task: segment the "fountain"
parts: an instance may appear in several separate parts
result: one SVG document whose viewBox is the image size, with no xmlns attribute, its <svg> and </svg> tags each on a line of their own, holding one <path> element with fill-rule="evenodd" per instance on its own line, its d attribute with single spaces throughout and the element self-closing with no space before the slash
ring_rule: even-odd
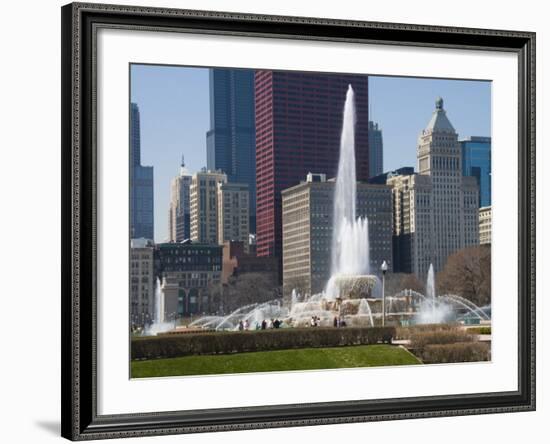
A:
<svg viewBox="0 0 550 444">
<path fill-rule="evenodd" d="M 292 289 L 291 296 L 291 306 L 290 304 L 291 309 L 293 308 L 298 301 L 298 294 L 296 290 L 297 289 Z"/>
<path fill-rule="evenodd" d="M 489 321 L 490 317 L 485 311 L 469 300 L 458 295 L 445 294 L 437 296 L 435 288 L 435 280 L 433 266 L 434 265 L 430 264 L 426 282 L 426 296 L 418 294 L 417 298 L 420 299 L 419 303 L 419 307 L 416 313 L 416 319 L 419 324 L 434 323 L 441 323 L 451 321 L 458 321 L 466 317 L 473 317 L 483 321 Z"/>
<path fill-rule="evenodd" d="M 354 91 L 349 85 L 345 100 L 338 169 L 334 197 L 331 261 L 331 274 L 323 292 L 308 296 L 301 295 L 294 289 L 291 294 L 290 303 L 286 308 L 277 300 L 246 305 L 225 316 L 204 316 L 188 326 L 216 330 L 237 330 L 240 321 L 248 321 L 249 329 L 256 329 L 263 320 L 276 319 L 283 320 L 283 327 L 302 327 L 310 325 L 311 318 L 315 318 L 320 326 L 332 326 L 336 320 L 339 326 L 343 320 L 346 325 L 361 326 L 375 326 L 375 320 L 382 321 L 382 299 L 373 297 L 373 291 L 379 288 L 380 279 L 370 274 L 369 239 L 368 218 L 356 216 L 356 194 L 355 127 Z M 456 295 L 436 296 L 434 270 L 430 264 L 426 286 L 426 295 L 407 289 L 396 295 L 387 295 L 385 299 L 385 319 L 392 322 L 437 323 L 460 319 L 461 315 L 476 316 L 483 321 L 491 319 L 485 311 L 471 302 Z"/>
<path fill-rule="evenodd" d="M 327 299 L 332 300 L 339 298 L 350 298 L 354 299 L 369 297 L 378 280 L 375 276 L 369 275 L 370 264 L 368 219 L 364 217 L 356 218 L 356 187 L 355 132 L 355 109 L 353 88 L 349 85 L 345 101 L 339 160 L 334 197 L 333 226 L 331 260 L 331 276 L 326 286 L 325 293 Z"/>
<path fill-rule="evenodd" d="M 436 319 L 435 318 L 436 305 L 435 296 L 435 281 L 433 268 L 433 264 L 430 265 L 427 277 L 426 288 L 426 295 L 429 300 L 431 300 L 432 306 L 432 318 Z"/>
<path fill-rule="evenodd" d="M 157 277 L 155 284 L 154 313 L 153 322 L 150 326 L 146 328 L 144 334 L 147 335 L 154 335 L 172 330 L 175 326 L 174 323 L 168 322 L 165 321 L 164 311 L 164 294 L 161 283 L 160 278 Z"/>
<path fill-rule="evenodd" d="M 426 295 L 420 303 L 420 307 L 417 312 L 416 321 L 420 324 L 433 324 L 445 322 L 450 317 L 451 313 L 450 307 L 441 301 L 436 296 L 434 271 L 433 268 L 433 264 L 430 264 L 426 281 Z"/>
</svg>

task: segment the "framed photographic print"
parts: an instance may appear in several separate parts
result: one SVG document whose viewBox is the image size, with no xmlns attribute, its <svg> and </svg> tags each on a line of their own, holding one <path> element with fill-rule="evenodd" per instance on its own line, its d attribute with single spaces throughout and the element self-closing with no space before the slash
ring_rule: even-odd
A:
<svg viewBox="0 0 550 444">
<path fill-rule="evenodd" d="M 522 32 L 74 3 L 62 7 L 62 285 L 62 436 L 77 440 L 534 410 L 535 406 L 535 33 Z"/>
</svg>

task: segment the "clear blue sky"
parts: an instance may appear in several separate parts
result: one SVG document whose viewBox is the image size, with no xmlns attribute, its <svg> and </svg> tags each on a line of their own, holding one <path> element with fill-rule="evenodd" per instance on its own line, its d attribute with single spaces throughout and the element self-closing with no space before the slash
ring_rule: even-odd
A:
<svg viewBox="0 0 550 444">
<path fill-rule="evenodd" d="M 168 214 L 170 179 L 178 173 L 182 153 L 190 171 L 194 172 L 206 165 L 206 132 L 209 128 L 209 104 L 208 69 L 149 65 L 131 65 L 131 100 L 139 105 L 141 120 L 141 156 L 143 165 L 153 165 L 155 177 L 155 242 L 164 241 L 168 235 Z M 405 166 L 416 166 L 416 144 L 418 135 L 427 124 L 435 107 L 435 97 L 442 96 L 448 116 L 460 137 L 491 135 L 491 83 L 484 81 L 470 81 L 370 76 L 369 84 L 371 119 L 379 123 L 383 131 L 384 153 L 384 170 L 390 170 Z"/>
</svg>

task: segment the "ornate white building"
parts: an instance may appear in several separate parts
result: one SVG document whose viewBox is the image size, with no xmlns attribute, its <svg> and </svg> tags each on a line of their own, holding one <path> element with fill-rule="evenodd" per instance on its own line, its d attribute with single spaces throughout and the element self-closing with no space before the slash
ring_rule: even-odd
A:
<svg viewBox="0 0 550 444">
<path fill-rule="evenodd" d="M 394 271 L 413 273 L 424 280 L 431 262 L 436 272 L 441 270 L 451 254 L 465 247 L 479 244 L 478 199 L 478 187 L 475 177 L 462 177 L 461 152 L 457 134 L 449 120 L 443 107 L 443 99 L 437 97 L 435 110 L 427 126 L 420 134 L 417 147 L 418 173 L 388 177 L 387 184 L 393 186 L 394 224 Z"/>
</svg>

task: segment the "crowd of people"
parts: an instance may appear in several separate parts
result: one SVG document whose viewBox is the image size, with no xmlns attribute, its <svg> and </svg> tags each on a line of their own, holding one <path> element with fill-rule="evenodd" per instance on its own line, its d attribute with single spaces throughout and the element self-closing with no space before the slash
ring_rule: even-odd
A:
<svg viewBox="0 0 550 444">
<path fill-rule="evenodd" d="M 269 321 L 264 319 L 261 323 L 257 322 L 254 327 L 255 331 L 256 330 L 276 329 L 284 327 L 284 320 L 275 319 L 271 318 Z M 244 322 L 243 320 L 239 321 L 238 328 L 239 331 L 250 330 L 251 326 L 249 320 L 245 318 Z"/>
<path fill-rule="evenodd" d="M 253 329 L 248 319 L 240 320 L 238 324 L 238 331 L 251 330 L 260 330 L 273 329 L 284 328 L 288 326 L 283 320 L 275 319 L 272 318 L 268 320 L 263 319 L 261 323 L 256 322 Z M 335 316 L 333 320 L 333 325 L 335 328 L 346 327 L 346 320 L 342 317 Z M 311 327 L 321 327 L 321 318 L 317 316 L 312 316 L 310 320 L 308 325 Z"/>
<path fill-rule="evenodd" d="M 344 318 L 342 317 L 335 316 L 333 320 L 333 327 L 337 328 L 344 327 L 346 326 L 346 322 Z M 311 327 L 317 327 L 321 326 L 321 318 L 317 316 L 312 316 L 312 317 L 309 324 Z"/>
<path fill-rule="evenodd" d="M 339 317 L 335 316 L 333 320 L 333 325 L 335 328 L 344 327 L 347 325 L 345 320 L 343 317 Z"/>
</svg>

